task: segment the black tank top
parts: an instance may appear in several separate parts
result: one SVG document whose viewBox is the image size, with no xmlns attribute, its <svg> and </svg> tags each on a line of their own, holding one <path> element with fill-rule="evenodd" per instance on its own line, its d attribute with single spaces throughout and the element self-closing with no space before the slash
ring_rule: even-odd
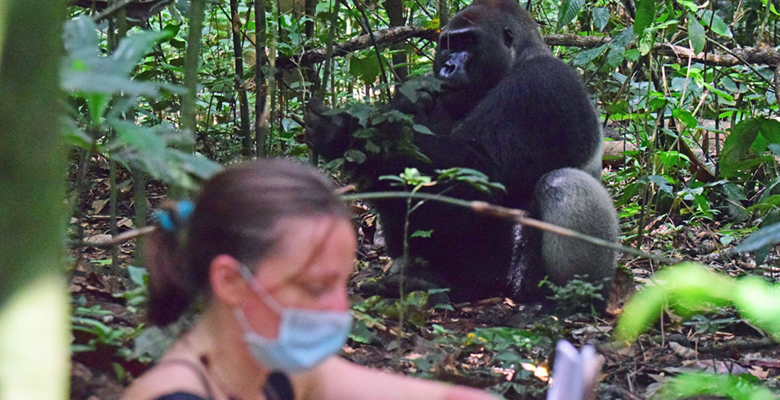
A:
<svg viewBox="0 0 780 400">
<path fill-rule="evenodd" d="M 171 359 L 163 362 L 161 365 L 177 364 L 186 366 L 196 372 L 207 393 L 207 399 L 191 393 L 183 392 L 176 392 L 158 397 L 154 400 L 213 400 L 213 394 L 211 386 L 206 378 L 202 365 L 183 359 Z M 272 372 L 269 376 L 263 388 L 263 394 L 267 400 L 294 400 L 294 392 L 290 381 L 286 374 L 279 372 Z"/>
</svg>

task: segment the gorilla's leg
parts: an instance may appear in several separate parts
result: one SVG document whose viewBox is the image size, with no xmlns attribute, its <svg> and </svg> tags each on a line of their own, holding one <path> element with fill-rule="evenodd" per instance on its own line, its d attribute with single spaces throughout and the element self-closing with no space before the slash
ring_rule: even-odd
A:
<svg viewBox="0 0 780 400">
<path fill-rule="evenodd" d="M 615 275 L 617 257 L 615 251 L 578 240 L 561 236 L 551 232 L 542 232 L 534 228 L 516 227 L 517 239 L 510 278 L 514 285 L 515 295 L 524 299 L 538 297 L 541 293 L 537 287 L 538 280 L 545 276 L 558 285 L 564 285 L 579 275 L 594 283 L 601 283 L 608 277 L 610 282 L 604 284 L 603 293 L 605 301 L 611 287 L 611 278 Z M 616 213 L 609 195 L 600 182 L 591 175 L 579 169 L 563 168 L 548 173 L 539 180 L 535 189 L 532 215 L 546 222 L 611 242 L 617 242 L 618 224 Z"/>
</svg>

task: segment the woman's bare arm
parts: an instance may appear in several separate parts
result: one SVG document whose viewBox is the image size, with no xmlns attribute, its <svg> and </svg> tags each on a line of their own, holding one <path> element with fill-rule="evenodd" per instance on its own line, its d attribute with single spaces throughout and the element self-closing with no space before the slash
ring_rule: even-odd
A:
<svg viewBox="0 0 780 400">
<path fill-rule="evenodd" d="M 311 371 L 292 378 L 294 388 L 296 392 L 296 400 L 497 400 L 492 396 L 481 390 L 431 381 L 389 373 L 357 365 L 341 358 L 333 356 Z"/>
</svg>

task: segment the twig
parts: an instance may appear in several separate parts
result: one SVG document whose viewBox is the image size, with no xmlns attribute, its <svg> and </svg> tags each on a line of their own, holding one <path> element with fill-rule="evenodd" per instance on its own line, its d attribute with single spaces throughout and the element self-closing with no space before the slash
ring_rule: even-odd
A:
<svg viewBox="0 0 780 400">
<path fill-rule="evenodd" d="M 422 193 L 394 192 L 372 192 L 347 195 L 342 196 L 343 200 L 348 201 L 362 199 L 413 198 L 427 200 L 433 200 L 470 209 L 476 212 L 488 214 L 502 218 L 511 219 L 521 224 L 587 242 L 598 246 L 605 247 L 669 264 L 675 264 L 681 261 L 676 259 L 666 257 L 644 252 L 640 250 L 590 236 L 565 228 L 527 217 L 527 212 L 523 210 L 504 207 L 481 201 L 468 201 L 445 196 Z"/>
<path fill-rule="evenodd" d="M 114 246 L 135 238 L 149 234 L 158 228 L 155 226 L 148 226 L 124 232 L 105 241 L 74 241 L 69 243 L 69 247 L 88 247 L 105 248 Z"/>
<path fill-rule="evenodd" d="M 527 217 L 527 213 L 523 210 L 504 207 L 481 201 L 469 201 L 446 196 L 423 193 L 395 192 L 372 192 L 341 195 L 342 200 L 347 201 L 370 199 L 383 199 L 394 198 L 428 200 L 433 200 L 470 209 L 476 212 L 492 215 L 501 218 L 511 219 L 518 223 L 564 236 L 580 240 L 596 245 L 658 261 L 668 264 L 674 264 L 680 262 L 681 260 L 666 257 L 644 252 L 640 250 L 590 236 L 565 228 Z M 84 246 L 99 247 L 109 247 L 133 238 L 151 233 L 157 227 L 151 226 L 125 232 L 106 241 L 80 241 L 71 243 L 70 247 Z M 337 195 L 355 188 L 352 185 L 344 188 L 337 189 Z"/>
</svg>

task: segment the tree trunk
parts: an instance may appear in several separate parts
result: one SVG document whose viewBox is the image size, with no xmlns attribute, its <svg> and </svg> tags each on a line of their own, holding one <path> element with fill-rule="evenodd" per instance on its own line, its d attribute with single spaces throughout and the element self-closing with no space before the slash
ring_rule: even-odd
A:
<svg viewBox="0 0 780 400">
<path fill-rule="evenodd" d="M 249 119 L 249 109 L 246 91 L 243 85 L 244 68 L 243 67 L 243 41 L 240 16 L 238 10 L 238 0 L 230 0 L 232 33 L 234 52 L 235 74 L 234 85 L 239 101 L 239 129 L 242 140 L 242 155 L 246 158 L 251 157 L 253 148 Z"/>
<path fill-rule="evenodd" d="M 197 134 L 197 123 L 196 119 L 197 111 L 196 103 L 197 97 L 197 88 L 200 59 L 200 54 L 202 30 L 205 8 L 205 0 L 191 0 L 190 4 L 189 19 L 189 27 L 184 69 L 185 69 L 184 84 L 184 88 L 186 92 L 182 97 L 181 101 L 182 105 L 181 109 L 182 119 L 181 126 L 192 134 L 192 140 L 187 144 L 182 145 L 180 148 L 182 151 L 194 153 L 195 149 L 195 138 Z M 186 190 L 176 185 L 169 187 L 168 193 L 168 197 L 176 199 L 180 199 L 186 197 Z"/>
<path fill-rule="evenodd" d="M 58 399 L 67 398 L 68 379 L 69 341 L 68 316 L 69 300 L 63 276 L 63 250 L 66 222 L 63 203 L 65 159 L 60 141 L 60 95 L 58 77 L 62 48 L 62 26 L 65 16 L 65 1 L 2 0 L 0 4 L 0 130 L 0 251 L 0 381 L 0 398 Z"/>
<path fill-rule="evenodd" d="M 392 58 L 395 74 L 401 82 L 405 81 L 408 75 L 407 58 L 406 52 L 404 51 L 405 43 L 402 42 L 391 45 L 390 47 L 394 52 Z M 403 14 L 403 0 L 386 0 L 385 3 L 386 11 L 388 15 L 390 27 L 404 26 L 405 21 Z"/>
<path fill-rule="evenodd" d="M 256 85 L 255 114 L 255 140 L 256 154 L 258 158 L 266 156 L 265 146 L 268 122 L 264 120 L 267 117 L 264 112 L 266 107 L 267 95 L 267 87 L 263 67 L 267 64 L 266 47 L 267 36 L 266 27 L 266 21 L 265 17 L 267 4 L 267 0 L 255 0 L 255 17 L 256 37 L 255 41 L 256 47 L 255 81 Z"/>
</svg>

